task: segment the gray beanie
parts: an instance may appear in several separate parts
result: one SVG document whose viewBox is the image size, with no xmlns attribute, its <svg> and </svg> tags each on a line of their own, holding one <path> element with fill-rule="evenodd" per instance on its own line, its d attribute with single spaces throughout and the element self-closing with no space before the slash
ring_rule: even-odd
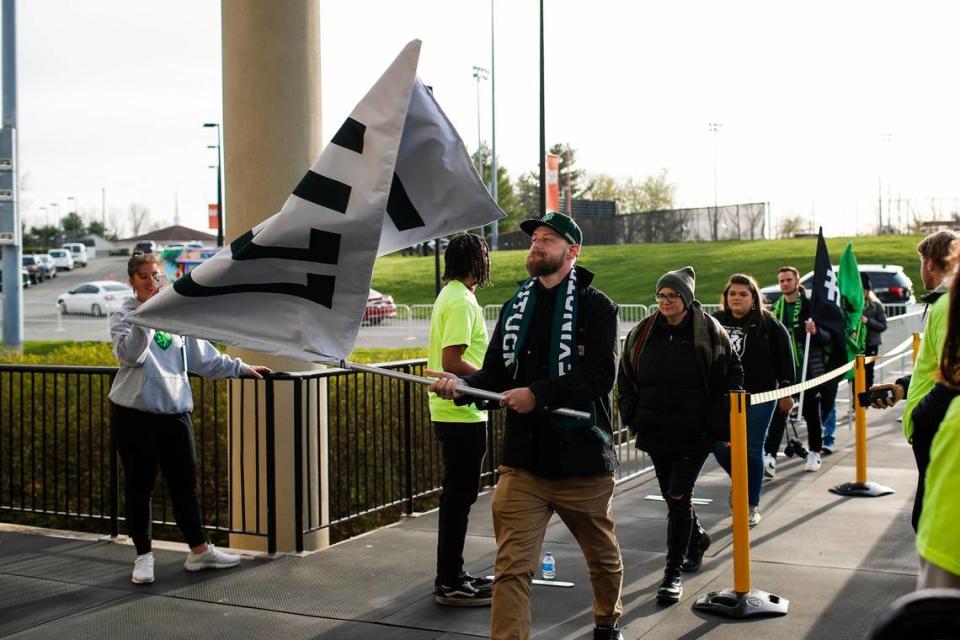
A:
<svg viewBox="0 0 960 640">
<path fill-rule="evenodd" d="M 685 307 L 689 308 L 694 300 L 695 296 L 695 272 L 692 266 L 687 266 L 678 270 L 669 272 L 660 277 L 656 285 L 656 292 L 659 292 L 662 288 L 667 287 L 674 289 L 680 296 L 684 303 Z"/>
</svg>

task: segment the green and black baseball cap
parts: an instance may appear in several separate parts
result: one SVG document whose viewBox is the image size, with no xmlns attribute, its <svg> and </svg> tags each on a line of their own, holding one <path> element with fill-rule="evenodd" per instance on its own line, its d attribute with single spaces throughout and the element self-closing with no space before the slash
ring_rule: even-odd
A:
<svg viewBox="0 0 960 640">
<path fill-rule="evenodd" d="M 571 217 L 559 212 L 548 212 L 541 218 L 526 219 L 520 223 L 521 230 L 532 236 L 535 229 L 540 226 L 548 226 L 572 244 L 582 245 L 582 231 L 575 221 Z"/>
</svg>

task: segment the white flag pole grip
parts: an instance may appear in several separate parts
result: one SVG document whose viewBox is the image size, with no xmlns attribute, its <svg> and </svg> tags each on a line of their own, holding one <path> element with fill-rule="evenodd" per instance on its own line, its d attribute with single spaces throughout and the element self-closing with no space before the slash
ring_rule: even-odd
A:
<svg viewBox="0 0 960 640">
<path fill-rule="evenodd" d="M 340 363 L 341 368 L 375 374 L 424 385 L 431 385 L 435 379 L 383 368 L 355 363 L 343 359 Z M 504 398 L 503 394 L 475 388 L 464 385 L 459 385 L 456 390 L 461 393 L 499 402 Z M 591 417 L 589 413 L 566 408 L 552 409 L 551 413 L 565 417 L 580 419 L 587 419 Z"/>
</svg>

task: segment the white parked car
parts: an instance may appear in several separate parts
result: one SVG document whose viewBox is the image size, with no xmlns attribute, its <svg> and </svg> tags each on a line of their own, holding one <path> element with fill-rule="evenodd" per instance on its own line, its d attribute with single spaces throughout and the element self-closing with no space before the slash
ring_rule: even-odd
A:
<svg viewBox="0 0 960 640">
<path fill-rule="evenodd" d="M 69 250 L 76 266 L 81 267 L 87 267 L 87 253 L 86 246 L 83 244 L 78 242 L 76 243 L 65 243 L 61 245 L 61 249 Z"/>
<path fill-rule="evenodd" d="M 114 312 L 120 308 L 125 299 L 133 297 L 133 290 L 129 285 L 113 280 L 103 280 L 83 283 L 58 297 L 57 306 L 61 313 L 73 313 L 90 314 L 97 317 Z"/>
<path fill-rule="evenodd" d="M 61 249 L 53 249 L 48 252 L 52 258 L 57 270 L 62 270 L 71 271 L 74 267 L 74 263 L 71 252 L 67 249 Z"/>
</svg>

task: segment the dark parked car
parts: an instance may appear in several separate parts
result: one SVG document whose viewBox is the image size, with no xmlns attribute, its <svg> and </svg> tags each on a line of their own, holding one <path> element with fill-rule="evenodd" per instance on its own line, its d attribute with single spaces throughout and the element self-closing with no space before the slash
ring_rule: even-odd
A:
<svg viewBox="0 0 960 640">
<path fill-rule="evenodd" d="M 138 251 L 142 251 L 144 253 L 156 253 L 161 250 L 161 246 L 157 242 L 153 241 L 145 241 L 136 244 L 134 248 L 134 252 Z"/>
<path fill-rule="evenodd" d="M 44 280 L 46 269 L 36 257 L 32 255 L 22 255 L 22 266 L 27 270 L 31 284 L 38 284 Z"/>
<path fill-rule="evenodd" d="M 884 305 L 906 305 L 915 303 L 912 280 L 905 273 L 902 266 L 896 265 L 863 264 L 859 266 L 860 273 L 868 273 L 873 291 Z M 773 304 L 781 295 L 778 284 L 761 288 L 760 292 L 769 304 Z M 807 289 L 808 298 L 813 279 L 813 271 L 806 273 L 801 279 L 801 283 Z M 839 271 L 838 265 L 834 265 L 834 271 Z"/>
</svg>

